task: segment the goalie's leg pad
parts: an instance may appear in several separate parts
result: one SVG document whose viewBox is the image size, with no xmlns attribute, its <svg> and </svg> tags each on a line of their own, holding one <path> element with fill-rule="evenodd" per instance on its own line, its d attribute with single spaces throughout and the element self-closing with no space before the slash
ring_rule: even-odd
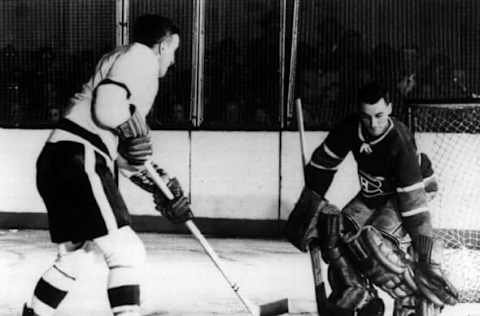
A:
<svg viewBox="0 0 480 316">
<path fill-rule="evenodd" d="M 383 316 L 385 312 L 385 305 L 382 299 L 378 297 L 375 297 L 369 301 L 365 306 L 358 311 L 357 315 L 360 316 Z"/>
<path fill-rule="evenodd" d="M 342 308 L 335 305 L 330 302 L 326 302 L 325 311 L 325 316 L 383 316 L 385 311 L 385 306 L 383 302 L 384 301 L 377 297 L 370 300 L 365 306 L 360 309 L 355 310 Z M 320 314 L 323 316 L 324 314 Z"/>
<path fill-rule="evenodd" d="M 87 251 L 84 247 L 84 243 L 79 243 L 75 244 L 68 242 L 59 245 L 58 256 L 52 266 L 45 272 L 37 283 L 35 288 L 33 297 L 30 306 L 32 311 L 37 315 L 44 316 L 53 315 L 58 307 L 74 284 L 78 277 L 78 272 L 85 263 L 85 259 L 87 255 Z"/>
<path fill-rule="evenodd" d="M 418 296 L 413 296 L 403 299 L 399 300 L 395 300 L 394 305 L 393 312 L 393 316 L 440 316 L 442 308 L 430 302 L 426 299 Z"/>
<path fill-rule="evenodd" d="M 411 296 L 417 289 L 416 285 L 413 279 L 413 270 L 412 263 L 396 244 L 389 239 L 385 238 L 378 230 L 371 226 L 364 226 L 357 234 L 344 236 L 345 241 L 348 250 L 354 262 L 356 262 L 362 273 L 371 281 L 395 299 Z"/>
<path fill-rule="evenodd" d="M 328 273 L 329 282 L 332 288 L 332 292 L 329 298 L 329 301 L 341 309 L 352 310 L 356 310 L 365 306 L 372 297 L 371 289 L 365 278 L 360 275 L 355 267 L 350 260 L 342 251 L 339 247 L 328 249 L 330 250 L 327 255 L 330 263 Z"/>
<path fill-rule="evenodd" d="M 393 311 L 393 316 L 416 316 L 416 300 L 414 296 L 404 298 L 400 299 L 396 299 L 394 302 Z"/>
<path fill-rule="evenodd" d="M 289 242 L 293 244 L 297 248 L 303 252 L 307 252 L 308 244 L 314 239 L 318 239 L 317 225 L 321 209 L 328 205 L 328 202 L 311 190 L 304 188 L 294 208 L 290 214 L 287 221 L 285 231 L 286 236 Z"/>
<path fill-rule="evenodd" d="M 129 226 L 125 226 L 112 233 L 94 240 L 104 255 L 105 260 L 109 269 L 108 284 L 108 295 L 111 307 L 114 315 L 139 315 L 140 309 L 140 288 L 139 284 L 142 267 L 146 257 L 143 243 L 140 239 Z"/>
</svg>

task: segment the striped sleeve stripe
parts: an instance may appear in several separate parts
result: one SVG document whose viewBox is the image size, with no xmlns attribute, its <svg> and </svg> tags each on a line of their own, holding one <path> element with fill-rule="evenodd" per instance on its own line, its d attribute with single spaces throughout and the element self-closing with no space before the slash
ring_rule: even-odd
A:
<svg viewBox="0 0 480 316">
<path fill-rule="evenodd" d="M 324 148 L 325 153 L 331 157 L 340 161 L 343 159 L 337 155 L 324 143 L 323 146 L 323 150 Z"/>
<path fill-rule="evenodd" d="M 428 212 L 429 211 L 428 207 L 419 207 L 419 208 L 408 211 L 402 212 L 401 215 L 403 217 L 408 217 L 416 215 L 424 212 Z"/>
<path fill-rule="evenodd" d="M 433 178 L 434 180 L 435 175 L 431 175 L 431 176 L 424 178 L 423 179 L 423 183 L 426 183 L 432 180 Z"/>
<path fill-rule="evenodd" d="M 399 192 L 410 192 L 424 188 L 424 184 L 423 182 L 419 182 L 412 185 L 404 187 L 397 188 L 396 191 Z"/>
<path fill-rule="evenodd" d="M 330 167 L 332 168 L 326 167 L 324 166 L 316 163 L 312 161 L 311 160 L 309 164 L 312 166 L 312 167 L 323 170 L 329 170 L 334 171 L 338 169 L 337 165 L 336 167 Z"/>
<path fill-rule="evenodd" d="M 88 177 L 92 190 L 94 196 L 103 219 L 106 227 L 108 231 L 119 229 L 115 218 L 114 213 L 103 188 L 102 182 L 99 176 L 95 170 L 95 153 L 93 149 L 89 146 L 85 146 L 85 171 Z"/>
</svg>

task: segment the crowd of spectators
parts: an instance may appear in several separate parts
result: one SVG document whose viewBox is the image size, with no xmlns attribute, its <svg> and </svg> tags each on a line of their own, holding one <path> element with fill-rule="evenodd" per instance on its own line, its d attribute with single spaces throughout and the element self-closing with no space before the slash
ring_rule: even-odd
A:
<svg viewBox="0 0 480 316">
<path fill-rule="evenodd" d="M 456 62 L 457 56 L 452 56 L 439 52 L 426 52 L 417 46 L 395 48 L 387 43 L 378 44 L 372 48 L 366 42 L 362 33 L 353 30 L 345 29 L 335 19 L 327 19 L 319 24 L 320 41 L 315 45 L 299 41 L 298 48 L 297 77 L 295 95 L 303 100 L 306 126 L 310 128 L 329 128 L 345 115 L 351 112 L 356 103 L 356 91 L 365 82 L 375 80 L 389 90 L 394 105 L 394 115 L 405 121 L 407 115 L 406 104 L 413 99 L 427 100 L 477 98 L 468 72 Z"/>
<path fill-rule="evenodd" d="M 394 114 L 404 120 L 406 115 L 405 104 L 411 99 L 473 98 L 478 96 L 472 87 L 470 73 L 457 63 L 455 57 L 440 53 L 425 54 L 416 46 L 396 48 L 384 43 L 372 47 L 366 43 L 363 34 L 357 31 L 344 28 L 335 18 L 320 21 L 317 28 L 318 36 L 315 43 L 306 42 L 300 33 L 298 43 L 295 88 L 295 97 L 303 98 L 305 123 L 307 128 L 327 129 L 351 111 L 355 105 L 357 88 L 364 83 L 373 79 L 384 85 L 390 92 L 394 105 Z M 206 47 L 204 64 L 203 119 L 202 127 L 216 129 L 270 129 L 278 127 L 279 99 L 279 24 L 276 15 L 269 14 L 258 22 L 256 36 L 243 43 L 229 36 Z M 83 51 L 73 54 L 64 54 L 48 46 L 29 53 L 17 51 L 11 44 L 0 49 L 0 97 L 2 122 L 13 124 L 29 122 L 55 122 L 60 118 L 70 96 L 84 83 L 102 52 Z M 192 72 L 190 67 L 184 67 L 161 81 L 153 112 L 149 118 L 154 125 L 188 128 L 192 126 L 190 112 Z M 288 40 L 286 47 L 290 47 Z"/>
</svg>

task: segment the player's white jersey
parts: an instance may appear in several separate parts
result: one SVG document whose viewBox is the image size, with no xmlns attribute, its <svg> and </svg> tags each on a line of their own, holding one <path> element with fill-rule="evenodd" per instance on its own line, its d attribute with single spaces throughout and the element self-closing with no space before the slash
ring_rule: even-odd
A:
<svg viewBox="0 0 480 316">
<path fill-rule="evenodd" d="M 142 44 L 136 43 L 126 46 L 122 46 L 103 56 L 97 65 L 94 74 L 87 83 L 83 85 L 81 92 L 74 95 L 66 112 L 65 118 L 79 125 L 90 132 L 99 136 L 108 148 L 111 158 L 115 159 L 117 154 L 118 138 L 109 130 L 99 127 L 94 121 L 92 114 L 92 102 L 97 85 L 105 80 L 112 81 L 120 86 L 124 87 L 129 97 L 128 103 L 135 105 L 137 111 L 145 116 L 150 110 L 158 90 L 158 79 L 159 69 L 158 56 L 148 47 Z M 55 141 L 59 141 L 59 137 L 66 137 L 62 131 L 57 130 L 50 136 L 56 138 Z"/>
</svg>

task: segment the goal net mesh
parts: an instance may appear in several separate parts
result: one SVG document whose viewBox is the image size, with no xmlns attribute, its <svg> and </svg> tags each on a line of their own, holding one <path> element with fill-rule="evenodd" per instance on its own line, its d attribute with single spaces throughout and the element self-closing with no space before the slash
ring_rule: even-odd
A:
<svg viewBox="0 0 480 316">
<path fill-rule="evenodd" d="M 439 190 L 436 196 L 429 204 L 431 212 L 437 240 L 441 241 L 435 254 L 439 259 L 446 274 L 459 291 L 461 302 L 480 302 L 480 104 L 411 104 L 409 109 L 410 117 L 410 126 L 415 133 L 415 137 L 419 150 L 426 153 L 430 157 L 439 186 Z"/>
</svg>

